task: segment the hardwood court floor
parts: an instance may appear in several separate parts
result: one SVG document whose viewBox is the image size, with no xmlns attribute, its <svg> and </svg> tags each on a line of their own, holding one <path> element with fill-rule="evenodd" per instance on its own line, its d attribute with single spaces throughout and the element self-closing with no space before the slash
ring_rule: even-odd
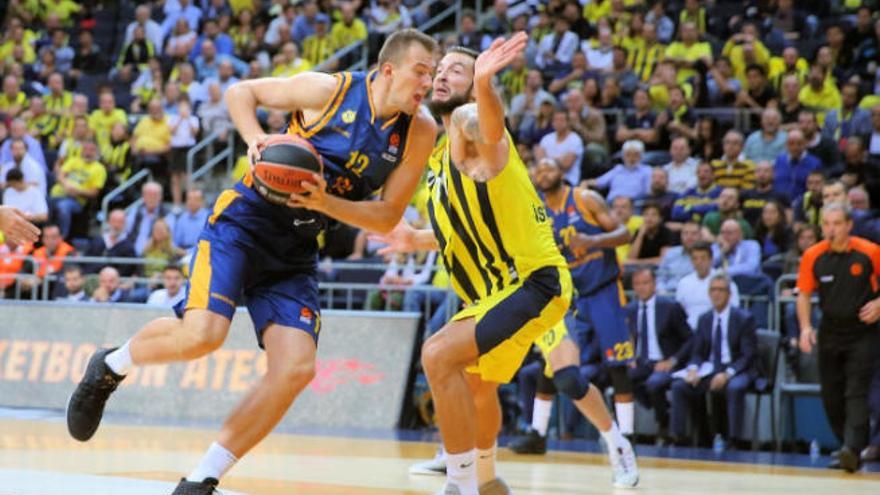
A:
<svg viewBox="0 0 880 495">
<path fill-rule="evenodd" d="M 500 454 L 499 471 L 517 495 L 550 495 L 628 493 L 675 495 L 705 494 L 720 495 L 730 494 L 741 495 L 780 494 L 815 495 L 880 494 L 880 474 L 860 473 L 854 476 L 825 470 L 641 457 L 642 476 L 638 491 L 612 489 L 605 455 L 567 452 L 552 452 L 546 456 L 517 457 L 503 448 Z M 412 462 L 432 457 L 436 445 L 428 443 L 285 434 L 274 434 L 235 467 L 223 482 L 222 488 L 252 495 L 393 495 L 433 493 L 441 487 L 442 478 L 407 475 L 407 468 Z M 69 439 L 63 422 L 57 419 L 45 420 L 0 419 L 0 470 L 32 476 L 32 469 L 66 475 L 95 475 L 125 480 L 159 480 L 172 483 L 193 466 L 215 435 L 212 431 L 194 428 L 105 425 L 91 442 L 82 444 Z M 69 483 L 67 493 L 104 493 L 99 491 L 76 491 L 76 484 L 94 483 L 95 478 L 80 477 Z M 8 492 L 0 485 L 0 495 L 15 495 L 20 492 Z"/>
</svg>

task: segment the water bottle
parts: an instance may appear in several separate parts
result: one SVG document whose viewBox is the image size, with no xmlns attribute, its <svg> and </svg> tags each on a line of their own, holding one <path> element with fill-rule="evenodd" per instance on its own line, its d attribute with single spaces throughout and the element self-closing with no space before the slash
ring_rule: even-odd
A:
<svg viewBox="0 0 880 495">
<path fill-rule="evenodd" d="M 724 440 L 720 434 L 716 434 L 714 438 L 713 445 L 713 450 L 715 454 L 722 454 L 725 449 L 725 444 Z"/>
<path fill-rule="evenodd" d="M 811 460 L 816 461 L 820 457 L 821 453 L 819 444 L 817 440 L 813 439 L 809 446 L 809 453 Z"/>
</svg>

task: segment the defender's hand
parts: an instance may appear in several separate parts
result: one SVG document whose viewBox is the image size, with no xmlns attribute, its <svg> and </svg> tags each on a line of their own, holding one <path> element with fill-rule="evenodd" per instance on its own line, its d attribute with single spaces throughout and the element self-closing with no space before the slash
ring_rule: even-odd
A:
<svg viewBox="0 0 880 495">
<path fill-rule="evenodd" d="M 378 234 L 369 234 L 368 238 L 370 241 L 387 244 L 388 245 L 378 250 L 378 254 L 383 256 L 387 254 L 398 253 L 408 253 L 416 251 L 415 241 L 416 231 L 407 223 L 405 219 L 402 219 L 391 231 L 384 235 Z"/>
<path fill-rule="evenodd" d="M 41 230 L 29 222 L 22 212 L 15 208 L 0 206 L 0 228 L 7 242 L 16 245 L 37 241 Z"/>
<path fill-rule="evenodd" d="M 260 159 L 262 150 L 265 148 L 267 140 L 269 139 L 269 135 L 265 134 L 258 134 L 248 146 L 247 155 L 252 169 L 256 162 Z"/>
<path fill-rule="evenodd" d="M 528 42 L 528 35 L 524 32 L 518 32 L 508 39 L 499 38 L 494 41 L 487 50 L 480 54 L 475 63 L 474 70 L 474 81 L 488 78 L 490 79 L 496 74 L 508 66 L 519 54 L 523 52 Z"/>
</svg>

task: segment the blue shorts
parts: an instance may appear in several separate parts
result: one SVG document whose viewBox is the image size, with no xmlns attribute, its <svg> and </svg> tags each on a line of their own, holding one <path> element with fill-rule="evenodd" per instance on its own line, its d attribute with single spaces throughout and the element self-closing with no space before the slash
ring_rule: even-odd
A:
<svg viewBox="0 0 880 495">
<path fill-rule="evenodd" d="M 574 338 L 581 350 L 581 363 L 595 361 L 594 353 L 597 346 L 607 366 L 625 365 L 634 360 L 634 350 L 625 319 L 625 297 L 622 284 L 619 280 L 609 284 L 587 296 L 578 296 L 575 301 L 575 319 Z"/>
<path fill-rule="evenodd" d="M 316 270 L 317 254 L 317 243 L 312 229 L 305 232 L 296 228 L 293 222 L 281 221 L 258 203 L 237 188 L 222 192 L 200 236 L 190 264 L 190 276 L 186 286 L 186 297 L 173 308 L 179 317 L 188 309 L 205 309 L 231 320 L 242 294 L 255 328 L 259 345 L 263 347 L 262 334 L 270 323 L 296 328 L 308 333 L 317 341 L 320 328 L 319 296 Z"/>
</svg>

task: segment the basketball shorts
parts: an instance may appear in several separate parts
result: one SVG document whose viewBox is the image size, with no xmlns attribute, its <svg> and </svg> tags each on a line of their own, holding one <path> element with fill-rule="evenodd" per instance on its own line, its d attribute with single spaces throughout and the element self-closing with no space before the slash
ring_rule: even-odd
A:
<svg viewBox="0 0 880 495">
<path fill-rule="evenodd" d="M 476 337 L 480 356 L 476 364 L 467 368 L 468 373 L 479 374 L 483 381 L 506 383 L 512 379 L 535 340 L 562 321 L 571 304 L 572 286 L 571 277 L 567 268 L 551 266 L 535 270 L 519 283 L 513 284 L 466 308 L 453 317 L 453 321 L 471 318 L 476 319 Z"/>
<path fill-rule="evenodd" d="M 242 293 L 256 332 L 259 345 L 263 347 L 262 335 L 269 324 L 273 323 L 302 330 L 317 340 L 320 329 L 319 294 L 315 265 L 317 248 L 313 238 L 297 234 L 292 226 L 273 219 L 251 206 L 237 190 L 227 190 L 222 193 L 201 234 L 190 264 L 190 277 L 186 286 L 186 298 L 173 308 L 180 318 L 187 309 L 205 309 L 231 320 L 236 308 L 236 302 Z"/>
<path fill-rule="evenodd" d="M 626 299 L 621 281 L 616 281 L 587 296 L 577 297 L 575 301 L 575 318 L 574 339 L 581 351 L 581 363 L 588 363 L 591 359 L 589 354 L 592 347 L 598 346 L 605 364 L 611 366 L 626 365 L 634 359 L 634 349 L 625 319 L 625 307 Z"/>
<path fill-rule="evenodd" d="M 545 364 L 544 369 L 544 374 L 548 379 L 554 376 L 550 359 L 550 355 L 568 336 L 568 330 L 569 316 L 567 316 L 557 324 L 534 341 L 534 343 L 540 351 Z"/>
</svg>

